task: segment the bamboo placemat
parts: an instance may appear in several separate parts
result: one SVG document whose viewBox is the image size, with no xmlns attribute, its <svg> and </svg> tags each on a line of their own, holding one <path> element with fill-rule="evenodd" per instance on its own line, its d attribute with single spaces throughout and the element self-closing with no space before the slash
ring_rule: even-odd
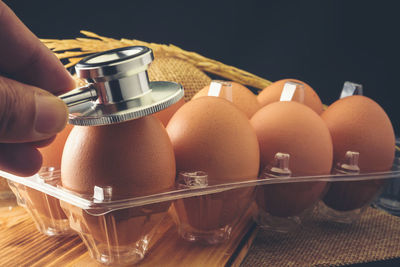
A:
<svg viewBox="0 0 400 267">
<path fill-rule="evenodd" d="M 337 266 L 391 259 L 400 257 L 400 218 L 390 215 L 385 212 L 372 208 L 368 208 L 359 222 L 351 225 L 345 225 L 329 222 L 317 214 L 314 214 L 303 226 L 300 230 L 289 234 L 281 234 L 268 232 L 260 229 L 246 257 L 242 263 L 242 266 Z"/>
</svg>

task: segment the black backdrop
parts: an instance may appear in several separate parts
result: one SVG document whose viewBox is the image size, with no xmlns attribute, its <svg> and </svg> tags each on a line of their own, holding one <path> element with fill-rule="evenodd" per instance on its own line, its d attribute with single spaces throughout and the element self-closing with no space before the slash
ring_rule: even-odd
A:
<svg viewBox="0 0 400 267">
<path fill-rule="evenodd" d="M 399 80 L 397 74 L 399 70 L 399 5 L 394 1 L 262 1 L 249 0 L 245 1 L 208 0 L 198 1 L 84 1 L 39 1 L 7 0 L 5 1 L 34 33 L 41 38 L 74 38 L 79 36 L 79 30 L 84 29 L 109 37 L 137 39 L 150 42 L 171 43 L 206 56 L 240 68 L 274 81 L 283 78 L 297 78 L 307 82 L 317 91 L 324 103 L 330 104 L 337 99 L 344 81 L 348 80 L 363 84 L 365 94 L 381 104 L 391 118 L 397 134 L 399 133 L 400 110 L 398 102 Z"/>
</svg>

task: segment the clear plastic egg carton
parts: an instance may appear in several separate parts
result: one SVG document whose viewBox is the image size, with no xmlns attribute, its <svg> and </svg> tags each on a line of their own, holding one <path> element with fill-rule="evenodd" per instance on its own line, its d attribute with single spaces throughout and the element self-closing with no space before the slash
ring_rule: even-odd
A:
<svg viewBox="0 0 400 267">
<path fill-rule="evenodd" d="M 0 177 L 0 202 L 3 201 L 11 199 L 15 197 L 10 188 L 9 187 L 8 182 L 7 184 L 7 179 Z"/>
<path fill-rule="evenodd" d="M 103 264 L 131 264 L 140 261 L 148 251 L 154 234 L 167 216 L 171 215 L 183 242 L 188 241 L 206 243 L 210 245 L 217 244 L 228 240 L 235 225 L 254 203 L 258 204 L 253 217 L 260 227 L 274 231 L 286 232 L 293 230 L 300 225 L 303 218 L 309 216 L 311 212 L 322 212 L 329 221 L 348 223 L 354 222 L 379 194 L 386 184 L 392 187 L 400 180 L 400 156 L 396 155 L 392 171 L 360 174 L 350 165 L 356 162 L 357 153 L 348 153 L 346 162 L 334 168 L 334 174 L 322 176 L 291 177 L 288 167 L 289 154 L 278 153 L 273 164 L 264 169 L 257 180 L 209 185 L 206 172 L 186 172 L 178 174 L 175 189 L 167 192 L 128 199 L 113 200 L 111 187 L 95 187 L 92 195 L 81 195 L 67 190 L 60 185 L 60 171 L 45 170 L 31 177 L 19 177 L 0 171 L 0 175 L 8 179 L 11 187 L 18 199 L 19 204 L 25 207 L 32 216 L 41 232 L 48 235 L 59 235 L 70 234 L 72 230 L 78 233 L 86 245 L 92 257 Z M 340 188 L 350 187 L 351 194 L 342 193 L 337 199 L 325 198 L 336 184 Z M 299 190 L 310 197 L 306 199 L 293 199 L 292 190 Z M 273 198 L 269 196 L 277 192 Z"/>
<path fill-rule="evenodd" d="M 12 180 L 8 180 L 8 183 L 13 193 L 15 194 L 18 205 L 25 208 L 31 216 L 34 221 L 37 228 L 43 234 L 50 236 L 71 235 L 76 234 L 70 227 L 68 218 L 61 208 L 59 199 L 27 185 L 20 183 L 13 182 Z M 59 175 L 59 171 L 55 171 L 50 168 L 43 168 L 37 175 L 30 177 L 32 182 L 39 184 L 43 184 L 50 185 L 54 187 L 60 183 Z"/>
</svg>

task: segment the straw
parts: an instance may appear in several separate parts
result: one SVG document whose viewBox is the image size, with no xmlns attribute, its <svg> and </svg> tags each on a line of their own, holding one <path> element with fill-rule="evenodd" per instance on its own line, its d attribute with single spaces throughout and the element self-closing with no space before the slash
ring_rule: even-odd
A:
<svg viewBox="0 0 400 267">
<path fill-rule="evenodd" d="M 92 32 L 82 30 L 81 33 L 90 38 L 62 39 L 64 40 L 52 39 L 40 39 L 44 44 L 56 54 L 59 59 L 67 59 L 69 63 L 65 63 L 65 67 L 72 67 L 83 57 L 91 54 L 111 49 L 128 46 L 139 45 L 147 46 L 152 49 L 156 57 L 170 57 L 183 60 L 192 64 L 200 70 L 222 77 L 229 80 L 253 87 L 260 90 L 273 83 L 270 81 L 248 72 L 203 56 L 197 53 L 184 50 L 172 44 L 166 45 L 164 44 L 150 43 L 138 40 L 121 39 L 119 40 L 101 36 Z"/>
</svg>

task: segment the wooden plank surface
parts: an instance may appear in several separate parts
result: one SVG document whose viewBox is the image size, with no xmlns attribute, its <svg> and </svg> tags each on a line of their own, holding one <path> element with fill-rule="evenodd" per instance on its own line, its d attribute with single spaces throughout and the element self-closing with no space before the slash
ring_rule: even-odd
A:
<svg viewBox="0 0 400 267">
<path fill-rule="evenodd" d="M 9 203 L 0 204 L 0 266 L 94 266 L 103 266 L 91 258 L 84 244 L 78 236 L 62 237 L 48 237 L 38 232 L 32 220 L 24 209 L 16 206 L 9 208 Z M 256 229 L 251 219 L 251 210 L 241 219 L 232 231 L 232 236 L 229 242 L 215 246 L 211 246 L 189 243 L 179 238 L 175 227 L 169 217 L 163 222 L 155 237 L 157 241 L 150 249 L 144 260 L 140 262 L 140 266 L 229 266 L 238 266 L 246 254 L 255 235 Z"/>
</svg>

